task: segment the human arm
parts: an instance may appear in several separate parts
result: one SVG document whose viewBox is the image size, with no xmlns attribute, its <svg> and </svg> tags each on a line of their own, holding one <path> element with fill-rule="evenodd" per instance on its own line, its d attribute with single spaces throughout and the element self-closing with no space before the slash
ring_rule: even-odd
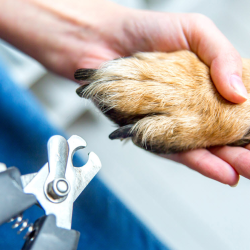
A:
<svg viewBox="0 0 250 250">
<path fill-rule="evenodd" d="M 0 0 L 0 36 L 39 61 L 49 69 L 59 74 L 72 79 L 75 70 L 79 68 L 96 68 L 104 61 L 123 56 L 128 56 L 137 51 L 172 51 L 185 49 L 192 50 L 210 67 L 212 79 L 220 93 L 227 99 L 236 103 L 245 102 L 247 94 L 241 81 L 242 68 L 240 56 L 230 43 L 207 17 L 197 14 L 176 14 L 162 13 L 129 9 L 104 0 L 86 1 L 79 1 L 17 0 Z M 250 179 L 249 168 L 250 152 L 244 148 L 223 147 L 209 150 L 201 149 L 178 154 L 174 154 L 167 157 L 184 164 L 209 177 L 230 185 L 237 183 L 239 173 Z M 231 74 L 234 81 L 235 85 L 231 84 Z"/>
</svg>

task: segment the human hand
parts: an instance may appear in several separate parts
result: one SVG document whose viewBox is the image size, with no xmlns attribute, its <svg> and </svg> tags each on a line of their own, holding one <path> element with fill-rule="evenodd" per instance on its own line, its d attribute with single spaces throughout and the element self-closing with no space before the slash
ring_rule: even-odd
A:
<svg viewBox="0 0 250 250">
<path fill-rule="evenodd" d="M 124 31 L 121 36 L 114 36 L 119 41 L 110 41 L 111 48 L 116 48 L 120 56 L 128 56 L 137 51 L 167 51 L 167 52 L 185 49 L 195 52 L 200 58 L 204 62 L 210 67 L 211 76 L 219 92 L 227 99 L 232 102 L 237 103 L 244 102 L 247 98 L 247 93 L 241 80 L 242 68 L 241 57 L 231 44 L 209 19 L 201 15 L 193 14 L 174 14 L 158 13 L 142 11 L 143 12 L 134 11 L 133 18 L 128 18 L 127 23 L 124 27 Z M 249 167 L 250 157 L 250 153 L 247 148 L 225 146 L 208 149 L 199 149 L 171 155 L 165 155 L 165 157 L 181 163 L 195 170 L 208 177 L 229 185 L 234 185 L 238 183 L 240 174 L 250 179 Z M 96 65 L 87 65 L 88 68 L 96 67 Z M 86 67 L 84 64 L 78 68 Z M 115 38 L 112 34 L 110 37 Z"/>
<path fill-rule="evenodd" d="M 149 12 L 141 11 L 143 12 L 134 11 L 134 18 L 128 18 L 124 30 L 121 36 L 114 36 L 121 39 L 115 42 L 110 39 L 111 48 L 116 48 L 120 56 L 128 56 L 137 51 L 167 51 L 167 52 L 185 49 L 193 51 L 210 67 L 212 79 L 220 93 L 227 99 L 233 102 L 238 103 L 244 102 L 247 98 L 247 93 L 241 80 L 242 68 L 241 57 L 229 42 L 208 18 L 195 14 L 170 14 Z M 229 185 L 234 185 L 238 183 L 240 174 L 250 179 L 249 167 L 250 153 L 247 148 L 225 146 L 208 149 L 199 149 L 171 155 L 165 155 L 165 157 L 181 163 L 195 170 L 208 177 Z M 237 81 L 238 87 L 232 86 L 230 80 L 231 74 Z M 86 66 L 89 68 L 95 67 L 100 64 L 96 60 L 96 64 Z M 79 68 L 86 67 L 84 62 Z M 110 37 L 114 38 L 112 34 Z"/>
<path fill-rule="evenodd" d="M 133 48 L 142 51 L 167 51 L 167 52 L 185 49 L 195 52 L 200 58 L 204 62 L 209 66 L 212 79 L 217 89 L 223 97 L 232 102 L 237 103 L 242 103 L 248 98 L 247 93 L 241 80 L 242 70 L 242 62 L 240 56 L 230 43 L 209 19 L 199 14 L 171 14 L 147 12 L 142 12 L 141 16 L 137 14 L 136 21 L 133 26 L 136 31 L 132 36 L 139 43 L 133 42 Z M 200 149 L 164 156 L 169 159 L 182 163 L 208 177 L 232 186 L 238 183 L 239 179 L 239 174 L 248 178 L 250 178 L 249 164 L 250 160 L 249 144 L 246 148 L 225 146 L 206 149 Z"/>
<path fill-rule="evenodd" d="M 84 1 L 50 0 L 12 0 L 6 1 L 0 0 L 1 5 L 0 14 L 0 33 L 2 37 L 39 61 L 49 69 L 59 74 L 72 79 L 75 70 L 79 68 L 95 68 L 105 61 L 124 56 L 128 56 L 137 51 L 163 51 L 167 52 L 186 49 L 195 52 L 210 68 L 213 81 L 221 95 L 230 101 L 236 103 L 243 103 L 247 98 L 247 93 L 241 80 L 242 64 L 240 56 L 230 43 L 208 18 L 198 14 L 173 14 L 134 10 L 129 9 L 104 0 Z M 184 164 L 204 175 L 226 184 L 233 185 L 238 182 L 239 173 L 250 179 L 249 163 L 250 155 L 246 148 L 232 147 L 227 146 L 207 150 L 201 149 L 167 156 L 168 158 Z"/>
</svg>

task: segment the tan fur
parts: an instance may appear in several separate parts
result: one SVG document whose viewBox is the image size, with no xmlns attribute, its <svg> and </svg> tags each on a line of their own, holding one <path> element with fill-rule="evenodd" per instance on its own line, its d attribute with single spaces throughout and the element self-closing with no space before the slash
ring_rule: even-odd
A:
<svg viewBox="0 0 250 250">
<path fill-rule="evenodd" d="M 172 53 L 137 53 L 132 57 L 115 60 L 106 63 L 89 79 L 91 83 L 82 92 L 83 97 L 92 99 L 104 113 L 114 109 L 117 115 L 124 118 L 122 122 L 114 116 L 110 117 L 121 126 L 132 123 L 134 125 L 131 131 L 133 135 L 132 139 L 134 143 L 153 152 L 162 153 L 178 152 L 189 149 L 202 148 L 218 145 L 235 144 L 243 145 L 245 140 L 250 140 L 250 101 L 240 104 L 233 104 L 227 101 L 219 94 L 211 80 L 208 67 L 194 54 L 188 51 L 181 51 Z M 250 94 L 250 60 L 243 58 L 243 81 Z"/>
</svg>

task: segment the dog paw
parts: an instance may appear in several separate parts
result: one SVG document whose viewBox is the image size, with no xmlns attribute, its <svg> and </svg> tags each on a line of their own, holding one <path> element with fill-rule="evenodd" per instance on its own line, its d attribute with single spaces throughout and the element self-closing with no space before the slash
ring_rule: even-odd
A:
<svg viewBox="0 0 250 250">
<path fill-rule="evenodd" d="M 121 58 L 107 62 L 99 69 L 78 69 L 74 75 L 77 80 L 87 81 L 87 84 L 77 88 L 77 94 L 85 98 L 91 99 L 102 112 L 120 127 L 110 135 L 110 139 L 121 139 L 131 137 L 134 143 L 140 147 L 155 153 L 174 153 L 197 148 L 202 148 L 220 145 L 245 145 L 250 142 L 250 135 L 249 131 L 250 125 L 249 105 L 248 101 L 243 104 L 233 104 L 227 101 L 219 94 L 210 78 L 209 68 L 194 54 L 188 51 L 180 51 L 171 53 L 150 52 L 146 53 L 139 53 L 127 58 Z M 242 61 L 245 69 L 243 73 L 243 80 L 245 84 L 250 78 L 246 68 L 249 68 L 249 61 Z"/>
</svg>

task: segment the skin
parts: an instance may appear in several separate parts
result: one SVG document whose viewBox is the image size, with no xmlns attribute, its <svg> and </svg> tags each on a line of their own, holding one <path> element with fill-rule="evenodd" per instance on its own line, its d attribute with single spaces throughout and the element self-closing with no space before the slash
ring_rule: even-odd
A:
<svg viewBox="0 0 250 250">
<path fill-rule="evenodd" d="M 212 79 L 216 87 L 222 96 L 233 103 L 243 103 L 247 98 L 247 93 L 241 80 L 242 70 L 241 57 L 232 45 L 216 27 L 211 20 L 201 14 L 172 14 L 129 9 L 105 0 L 70 0 L 0 0 L 0 37 L 4 39 L 40 62 L 50 70 L 69 79 L 73 79 L 75 70 L 79 68 L 98 68 L 102 62 L 116 58 L 130 55 L 138 51 L 163 51 L 170 52 L 183 49 L 190 50 L 197 54 L 203 62 L 209 66 Z M 210 149 L 199 149 L 163 157 L 182 163 L 208 177 L 232 186 L 238 183 L 239 174 L 250 179 L 250 145 L 245 148 L 224 146 Z"/>
</svg>

